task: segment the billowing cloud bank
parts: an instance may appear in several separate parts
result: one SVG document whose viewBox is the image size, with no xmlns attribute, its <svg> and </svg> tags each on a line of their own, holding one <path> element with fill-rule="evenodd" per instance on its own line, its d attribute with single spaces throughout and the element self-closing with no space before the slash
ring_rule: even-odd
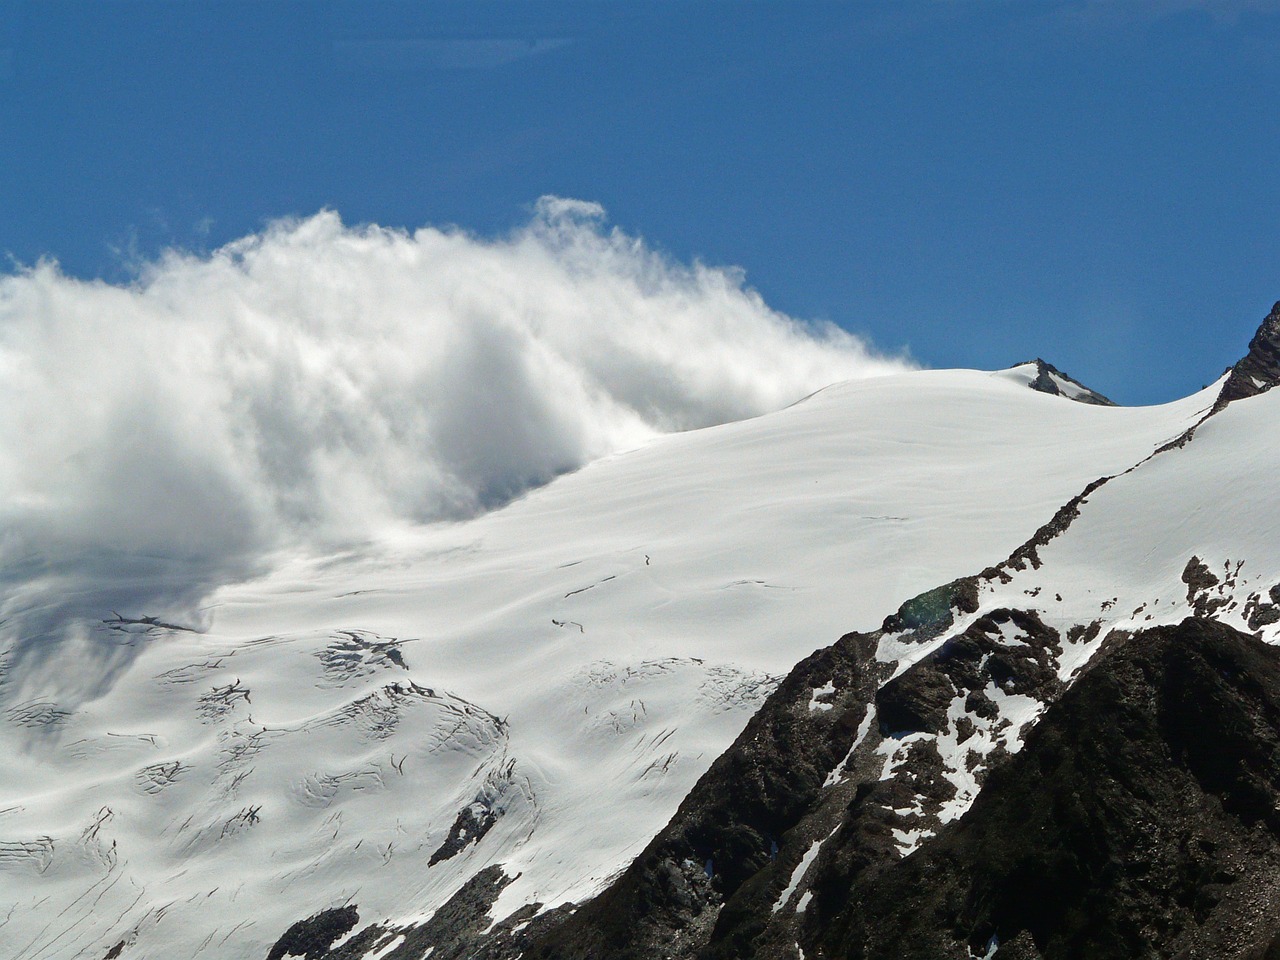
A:
<svg viewBox="0 0 1280 960">
<path fill-rule="evenodd" d="M 543 197 L 530 224 L 508 237 L 486 241 L 457 230 L 345 227 L 334 212 L 278 224 L 203 257 L 172 252 L 124 287 L 70 279 L 49 263 L 0 279 L 0 611 L 10 643 L 25 645 L 63 631 L 76 615 L 159 613 L 187 607 L 217 583 L 249 573 L 266 553 L 288 545 L 322 546 L 362 539 L 385 523 L 460 518 L 488 509 L 587 461 L 663 432 L 710 425 L 774 410 L 834 381 L 903 369 L 836 327 L 803 325 L 768 308 L 734 271 L 676 264 L 618 230 L 606 230 L 598 205 Z"/>
</svg>

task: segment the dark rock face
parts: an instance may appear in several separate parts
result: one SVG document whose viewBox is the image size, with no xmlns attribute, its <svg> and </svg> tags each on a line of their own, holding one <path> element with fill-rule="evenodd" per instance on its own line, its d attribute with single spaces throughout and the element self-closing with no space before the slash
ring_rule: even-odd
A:
<svg viewBox="0 0 1280 960">
<path fill-rule="evenodd" d="M 1250 342 L 1248 353 L 1232 368 L 1215 404 L 1215 412 L 1230 402 L 1259 394 L 1266 391 L 1280 381 L 1280 301 L 1274 306 Z"/>
<path fill-rule="evenodd" d="M 489 910 L 500 892 L 511 880 L 498 865 L 482 869 L 424 923 L 401 927 L 393 927 L 375 923 L 363 928 L 337 947 L 330 945 L 356 924 L 355 907 L 349 907 L 342 911 L 326 911 L 291 927 L 268 955 L 268 960 L 303 955 L 309 960 L 359 960 L 376 949 L 385 960 L 418 960 L 428 954 L 440 960 L 493 960 L 518 955 L 520 941 L 513 932 L 529 922 L 540 906 L 532 904 L 515 913 L 490 931 Z M 551 923 L 562 919 L 553 912 L 544 916 L 543 922 Z"/>
<path fill-rule="evenodd" d="M 1219 591 L 1219 596 L 1213 596 L 1212 592 L 1221 582 L 1197 556 L 1193 556 L 1184 569 L 1181 579 L 1187 586 L 1187 600 L 1198 617 L 1212 617 L 1220 609 L 1228 604 L 1230 597 Z"/>
<path fill-rule="evenodd" d="M 1032 389 L 1045 393 L 1058 396 L 1084 403 L 1095 405 L 1115 406 L 1114 402 L 1101 394 L 1085 386 L 1042 359 L 1038 358 L 1032 361 L 1037 370 L 1037 375 L 1029 385 Z M 1078 389 L 1070 393 L 1065 392 L 1060 384 L 1061 380 Z"/>
<path fill-rule="evenodd" d="M 994 706 L 983 692 L 990 681 L 1008 693 L 1027 695 L 1048 703 L 1061 691 L 1056 669 L 1062 649 L 1058 632 L 1046 626 L 1034 612 L 997 610 L 980 617 L 963 632 L 947 640 L 942 646 L 881 687 L 875 697 L 882 732 L 887 734 L 920 732 L 939 733 L 948 727 L 948 709 L 956 696 L 966 696 L 970 713 L 994 715 Z M 1022 641 L 1013 646 L 996 640 L 1006 625 L 1016 630 Z"/>
<path fill-rule="evenodd" d="M 1245 616 L 1250 629 L 1257 630 L 1264 626 L 1280 622 L 1280 583 L 1269 588 L 1268 595 L 1270 602 L 1262 599 L 1262 595 L 1258 593 L 1251 594 L 1247 599 L 1245 609 Z"/>
<path fill-rule="evenodd" d="M 1190 619 L 1178 626 L 1147 631 L 1113 645 L 1043 717 L 1018 753 L 993 772 L 971 810 L 913 855 L 873 874 L 849 878 L 834 870 L 818 878 L 799 941 L 808 956 L 855 958 L 969 958 L 998 943 L 1000 958 L 1267 957 L 1280 939 L 1280 652 L 1213 621 Z"/>
<path fill-rule="evenodd" d="M 457 816 L 445 840 L 429 859 L 429 866 L 451 858 L 462 852 L 469 845 L 479 842 L 497 821 L 498 816 L 485 802 L 484 797 L 477 797 L 476 801 L 461 810 Z"/>
<path fill-rule="evenodd" d="M 1062 692 L 1056 666 L 1062 651 L 1060 635 L 1031 611 L 996 610 L 977 618 L 964 630 L 878 689 L 874 701 L 878 726 L 861 745 L 862 761 L 847 765 L 849 779 L 829 778 L 808 815 L 791 833 L 811 842 L 809 866 L 796 871 L 796 859 L 784 856 L 748 881 L 725 903 L 707 942 L 695 955 L 706 960 L 743 960 L 754 957 L 796 957 L 822 882 L 836 889 L 852 890 L 901 861 L 901 836 L 940 829 L 940 809 L 957 796 L 936 737 L 951 727 L 961 745 L 970 742 L 980 722 L 999 741 L 1008 722 L 984 692 L 993 684 L 1005 692 L 1050 702 Z M 1000 764 L 1008 754 L 1000 747 L 985 755 L 969 750 L 968 769 L 980 783 L 988 766 Z M 884 773 L 884 755 L 876 751 L 882 740 L 903 738 L 905 745 L 890 775 Z M 804 892 L 787 898 L 786 891 L 799 883 Z M 964 705 L 960 717 L 948 716 L 958 702 Z"/>
<path fill-rule="evenodd" d="M 912 631 L 920 642 L 941 634 L 954 623 L 956 612 L 971 613 L 977 611 L 978 597 L 978 579 L 973 577 L 961 578 L 928 591 L 903 603 L 896 612 L 885 619 L 881 628 L 883 632 Z"/>
<path fill-rule="evenodd" d="M 332 944 L 358 923 L 358 911 L 354 905 L 322 911 L 293 925 L 285 932 L 268 953 L 267 960 L 280 960 L 287 957 L 302 957 L 308 960 L 319 960 L 327 955 Z"/>
</svg>

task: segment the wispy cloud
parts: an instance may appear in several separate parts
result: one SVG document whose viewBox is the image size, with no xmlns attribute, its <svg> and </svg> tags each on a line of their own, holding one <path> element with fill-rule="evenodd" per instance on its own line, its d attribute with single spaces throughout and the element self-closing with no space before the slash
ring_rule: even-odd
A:
<svg viewBox="0 0 1280 960">
<path fill-rule="evenodd" d="M 69 279 L 51 262 L 0 279 L 0 622 L 11 684 L 22 675 L 15 662 L 39 663 L 111 611 L 201 624 L 196 608 L 212 587 L 251 573 L 277 548 L 323 549 L 364 539 L 387 525 L 471 516 L 603 455 L 670 431 L 709 425 L 773 410 L 833 381 L 903 369 L 836 327 L 802 324 L 767 307 L 738 271 L 675 263 L 606 223 L 598 204 L 544 197 L 529 224 L 509 236 L 487 241 L 457 230 L 346 227 L 332 211 L 275 225 L 204 256 L 176 251 L 142 267 L 135 282 L 123 286 Z"/>
</svg>

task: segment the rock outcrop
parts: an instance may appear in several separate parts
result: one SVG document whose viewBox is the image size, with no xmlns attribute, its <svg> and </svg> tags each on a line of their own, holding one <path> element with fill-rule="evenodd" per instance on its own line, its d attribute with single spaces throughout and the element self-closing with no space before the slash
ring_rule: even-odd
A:
<svg viewBox="0 0 1280 960">
<path fill-rule="evenodd" d="M 991 956 L 1021 960 L 1154 957 L 1263 958 L 1280 954 L 1280 691 L 1280 651 L 1214 621 L 1193 617 L 1176 626 L 1151 629 L 1110 645 L 1030 733 L 1022 750 L 993 772 L 969 813 L 918 852 L 873 875 L 819 877 L 799 941 L 807 955 L 856 960 Z"/>
<path fill-rule="evenodd" d="M 1247 355 L 1233 366 L 1215 404 L 1216 411 L 1232 401 L 1256 395 L 1266 391 L 1280 381 L 1280 302 L 1276 302 L 1250 342 Z"/>
<path fill-rule="evenodd" d="M 1033 366 L 1035 370 L 1029 385 L 1033 390 L 1093 405 L 1115 406 L 1115 403 L 1103 395 L 1087 387 L 1042 359 L 1037 358 L 1021 366 Z"/>
<path fill-rule="evenodd" d="M 789 762 L 782 715 L 795 715 L 796 691 L 778 696 L 693 794 L 670 827 L 606 894 L 523 945 L 524 957 L 564 958 L 631 957 L 892 960 L 990 957 L 1047 960 L 1087 957 L 1271 958 L 1280 951 L 1280 651 L 1212 620 L 1193 618 L 1109 642 L 1078 682 L 1049 707 L 1018 753 L 1002 757 L 969 812 L 905 858 L 895 850 L 883 819 L 895 801 L 887 782 L 865 778 L 814 831 L 792 807 L 808 802 L 808 817 L 832 808 L 806 767 L 834 755 L 809 736 L 800 744 L 791 783 L 767 785 Z M 803 901 L 781 911 L 778 888 L 806 870 Z M 807 669 L 793 681 L 809 685 L 817 678 Z M 776 791 L 786 795 L 780 807 L 769 800 Z"/>
</svg>

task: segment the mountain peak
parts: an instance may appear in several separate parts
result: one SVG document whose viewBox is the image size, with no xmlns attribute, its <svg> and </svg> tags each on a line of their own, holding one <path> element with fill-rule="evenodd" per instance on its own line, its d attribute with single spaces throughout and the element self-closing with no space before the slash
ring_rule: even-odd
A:
<svg viewBox="0 0 1280 960">
<path fill-rule="evenodd" d="M 1220 409 L 1232 401 L 1256 395 L 1266 391 L 1280 381 L 1280 302 L 1277 302 L 1262 323 L 1250 342 L 1247 354 L 1233 366 L 1215 404 L 1215 410 Z"/>
<path fill-rule="evenodd" d="M 1015 365 L 1005 372 L 1014 375 L 1032 389 L 1045 393 L 1093 405 L 1115 406 L 1116 404 L 1108 398 L 1084 385 L 1041 358 L 1037 357 L 1033 360 Z"/>
</svg>

